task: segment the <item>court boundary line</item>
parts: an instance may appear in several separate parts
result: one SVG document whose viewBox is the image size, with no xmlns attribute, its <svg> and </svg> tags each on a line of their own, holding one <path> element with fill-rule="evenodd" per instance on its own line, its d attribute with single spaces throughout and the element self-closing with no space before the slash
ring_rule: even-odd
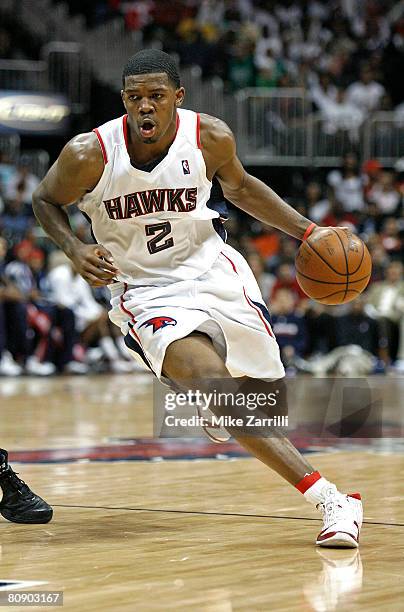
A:
<svg viewBox="0 0 404 612">
<path fill-rule="evenodd" d="M 153 508 L 114 507 L 104 506 L 95 506 L 66 504 L 51 504 L 55 508 L 71 508 L 113 510 L 125 510 L 139 512 L 151 512 L 182 514 L 216 516 L 229 516 L 247 518 L 267 518 L 285 520 L 297 520 L 322 521 L 322 518 L 306 517 L 279 516 L 271 515 L 248 514 L 240 513 L 214 512 L 190 510 L 181 510 Z M 400 527 L 404 527 L 404 523 L 389 523 L 374 521 L 368 521 L 364 520 L 362 524 Z"/>
</svg>

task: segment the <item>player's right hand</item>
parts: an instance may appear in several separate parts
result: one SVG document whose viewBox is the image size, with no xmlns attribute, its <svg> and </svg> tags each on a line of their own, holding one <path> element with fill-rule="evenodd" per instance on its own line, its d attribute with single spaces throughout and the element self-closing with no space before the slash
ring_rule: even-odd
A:
<svg viewBox="0 0 404 612">
<path fill-rule="evenodd" d="M 94 287 L 108 285 L 114 282 L 119 271 L 114 264 L 112 254 L 102 245 L 88 245 L 84 244 L 76 250 L 74 255 L 70 257 L 74 267 L 84 280 Z"/>
</svg>

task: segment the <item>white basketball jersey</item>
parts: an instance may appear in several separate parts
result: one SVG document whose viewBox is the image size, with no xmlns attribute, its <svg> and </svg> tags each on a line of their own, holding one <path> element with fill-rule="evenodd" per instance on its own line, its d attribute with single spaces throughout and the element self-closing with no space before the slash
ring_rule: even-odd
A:
<svg viewBox="0 0 404 612">
<path fill-rule="evenodd" d="M 178 109 L 176 136 L 165 157 L 149 172 L 137 169 L 131 165 L 127 147 L 127 115 L 108 122 L 95 130 L 102 150 L 105 166 L 101 179 L 93 191 L 82 198 L 78 206 L 91 220 L 93 233 L 97 241 L 109 249 L 120 272 L 118 279 L 131 285 L 160 285 L 179 280 L 195 278 L 210 269 L 224 244 L 214 228 L 212 220 L 220 215 L 206 205 L 210 195 L 211 183 L 206 176 L 206 168 L 200 146 L 199 133 L 199 116 L 193 111 Z"/>
</svg>

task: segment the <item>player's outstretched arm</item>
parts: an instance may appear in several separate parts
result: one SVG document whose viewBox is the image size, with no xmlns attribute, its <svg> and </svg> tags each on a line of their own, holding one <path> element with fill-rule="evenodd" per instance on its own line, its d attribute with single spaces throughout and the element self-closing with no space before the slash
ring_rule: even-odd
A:
<svg viewBox="0 0 404 612">
<path fill-rule="evenodd" d="M 201 136 L 202 150 L 210 179 L 215 175 L 221 184 L 225 197 L 236 206 L 261 221 L 283 231 L 296 238 L 303 239 L 306 231 L 313 224 L 284 201 L 270 188 L 261 181 L 246 172 L 237 156 L 235 139 L 229 127 L 221 120 L 205 115 L 201 115 Z"/>
<path fill-rule="evenodd" d="M 89 245 L 82 242 L 76 237 L 70 225 L 67 213 L 63 207 L 76 202 L 87 193 L 94 189 L 103 173 L 104 165 L 101 151 L 95 133 L 80 134 L 66 144 L 59 157 L 50 169 L 33 194 L 33 210 L 38 221 L 49 236 L 66 254 L 71 260 L 76 270 L 86 281 L 95 286 L 110 284 L 118 271 L 113 264 L 111 253 L 101 245 Z"/>
</svg>

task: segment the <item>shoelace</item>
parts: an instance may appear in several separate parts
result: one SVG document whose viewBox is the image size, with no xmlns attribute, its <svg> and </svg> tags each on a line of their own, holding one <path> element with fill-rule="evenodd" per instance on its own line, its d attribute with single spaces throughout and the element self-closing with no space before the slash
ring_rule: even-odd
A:
<svg viewBox="0 0 404 612">
<path fill-rule="evenodd" d="M 29 491 L 28 485 L 21 479 L 16 475 L 19 473 L 14 472 L 10 466 L 4 472 L 0 474 L 0 486 L 3 480 L 5 481 L 14 488 L 22 493 L 25 493 Z"/>
<path fill-rule="evenodd" d="M 325 528 L 335 523 L 339 520 L 346 518 L 346 509 L 338 502 L 342 501 L 341 495 L 337 490 L 330 487 L 325 492 L 325 498 L 324 502 L 320 503 L 319 507 L 323 515 Z"/>
</svg>

